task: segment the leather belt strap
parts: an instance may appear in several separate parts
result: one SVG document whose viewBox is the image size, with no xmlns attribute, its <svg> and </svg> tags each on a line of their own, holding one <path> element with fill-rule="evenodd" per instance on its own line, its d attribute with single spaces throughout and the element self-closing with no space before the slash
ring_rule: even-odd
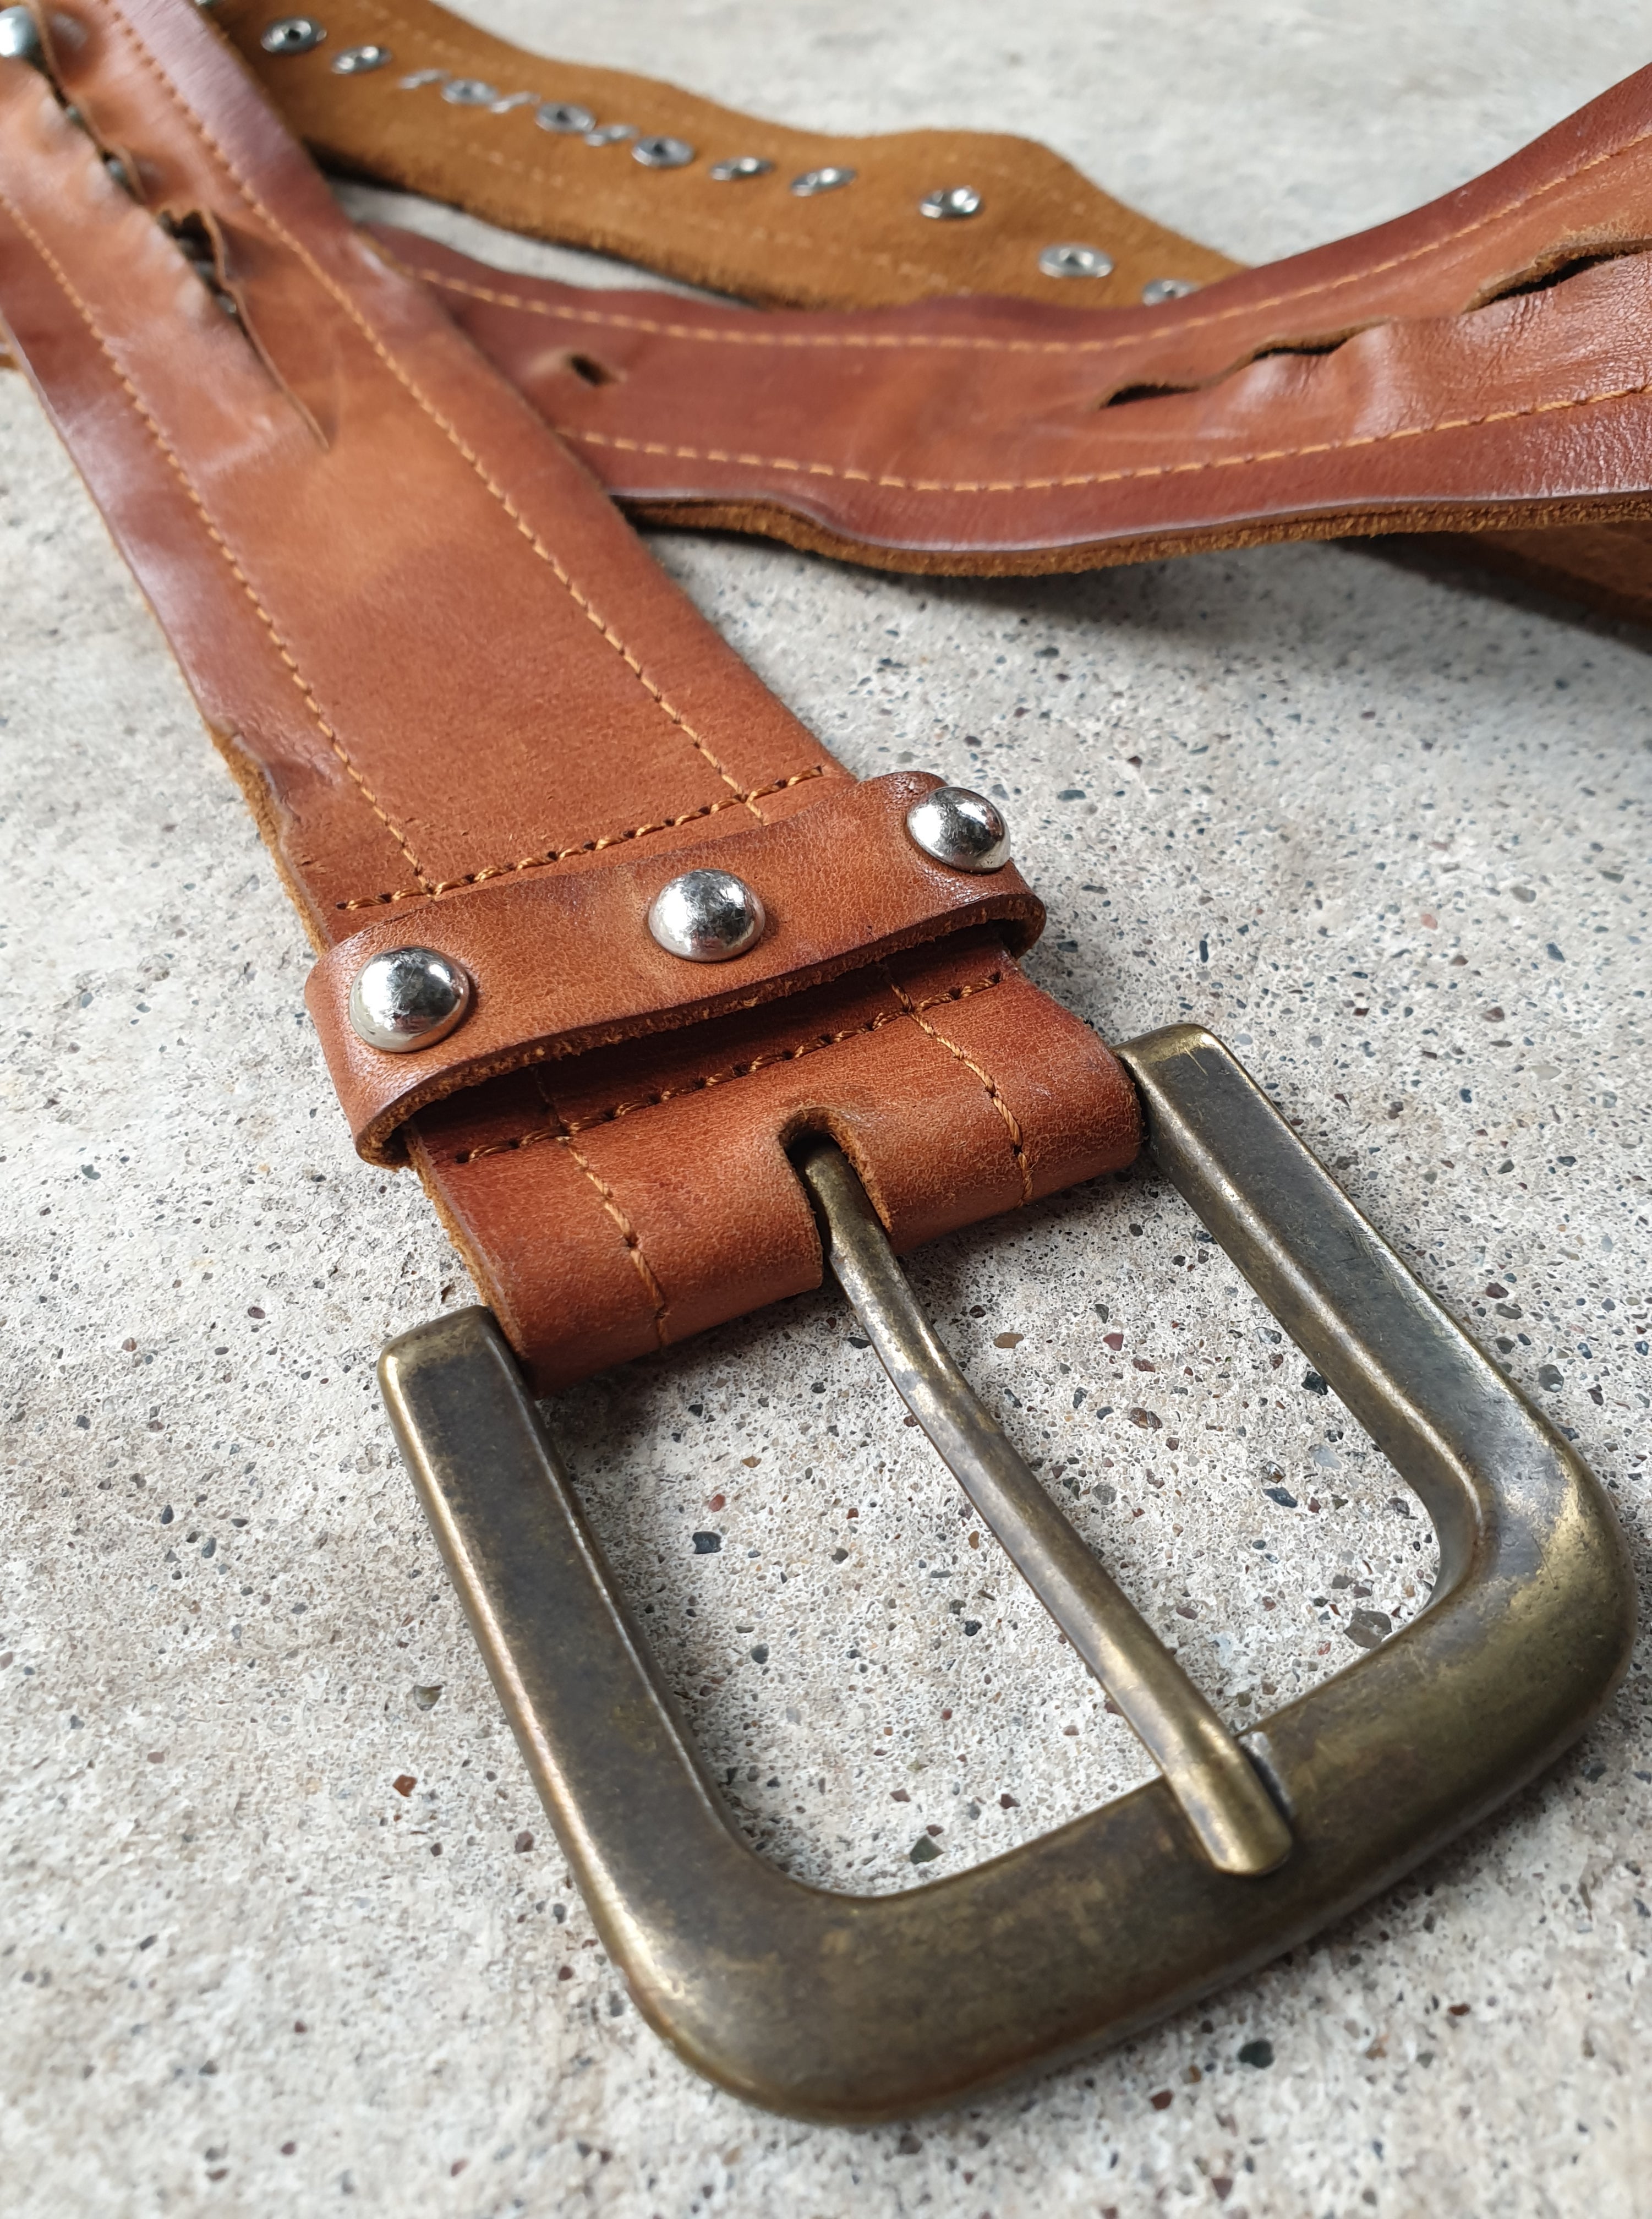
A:
<svg viewBox="0 0 1652 2219">
<path fill-rule="evenodd" d="M 1527 436 L 1494 434 L 1466 472 L 1419 468 L 1394 491 L 1380 448 L 1345 470 L 1327 457 L 1308 490 L 1313 523 L 1269 513 L 1217 519 L 1196 499 L 1189 531 L 1097 531 L 1048 511 L 1107 506 L 1117 469 L 1204 469 L 1198 426 L 1164 426 L 1176 460 L 1109 457 L 1129 441 L 1108 425 L 1070 474 L 1093 478 L 1090 488 L 1003 487 L 1018 474 L 1000 440 L 1034 432 L 1048 396 L 998 366 L 984 419 L 940 407 L 951 430 L 944 469 L 895 466 L 901 396 L 857 364 L 851 406 L 886 418 L 871 457 L 844 454 L 842 423 L 804 416 L 815 442 L 786 438 L 741 406 L 767 361 L 748 362 L 748 379 L 707 378 L 687 345 L 653 346 L 641 388 L 580 395 L 541 320 L 512 331 L 510 300 L 537 316 L 558 291 L 414 250 L 413 264 L 444 263 L 448 305 L 500 364 L 564 424 L 610 489 L 643 517 L 755 531 L 907 569 L 1037 569 L 1314 532 L 1428 530 L 1442 554 L 1505 569 L 1616 614 L 1652 619 L 1652 538 L 1633 464 L 1598 467 L 1613 434 L 1592 397 L 1564 427 L 1537 420 L 1581 403 L 1552 352 L 1563 318 L 1520 339 L 1525 364 L 1540 364 L 1545 388 L 1502 389 L 1503 321 L 1450 330 L 1499 287 L 1542 282 L 1555 265 L 1649 236 L 1643 137 L 1651 99 L 1643 71 L 1484 177 L 1400 222 L 1256 274 L 1259 284 L 1158 314 L 1123 345 L 1142 389 L 1208 381 L 1244 362 L 1242 324 L 1257 302 L 1285 291 L 1292 315 L 1252 344 L 1320 346 L 1358 327 L 1348 278 L 1380 295 L 1363 314 L 1447 320 L 1418 345 L 1447 340 L 1452 361 L 1429 364 L 1400 437 L 1424 436 L 1464 408 L 1525 410 Z M 426 193 L 529 234 L 606 250 L 761 303 L 858 309 L 966 290 L 1111 309 L 1165 282 L 1206 283 L 1238 266 L 1110 200 L 1049 151 L 1022 139 L 929 132 L 854 141 L 787 133 L 655 83 L 531 56 L 422 0 L 317 0 L 325 39 L 299 52 L 261 43 L 283 15 L 267 0 L 232 0 L 218 16 L 300 133 L 337 165 Z M 572 109 L 693 148 L 693 161 L 655 172 L 634 159 L 637 138 L 588 146 L 583 133 L 542 129 L 530 90 L 556 112 Z M 936 498 L 878 501 L 865 482 L 914 478 L 1001 488 L 961 536 Z M 1263 449 L 1299 444 L 1289 383 L 1243 426 Z M 966 220 L 923 220 L 918 207 L 943 176 L 978 190 L 982 206 Z M 1090 244 L 1101 277 L 1050 278 L 1038 266 L 1045 246 Z M 1189 326 L 1235 344 L 1195 370 L 1173 358 Z M 758 178 L 718 182 L 711 169 L 736 145 L 775 165 Z M 853 187 L 798 199 L 791 183 L 817 168 L 857 171 Z M 593 339 L 622 308 L 609 297 L 582 318 L 560 313 Z M 365 47 L 392 58 L 370 71 L 337 66 Z M 852 381 L 826 379 L 827 400 L 842 408 Z M 1509 531 L 1504 505 L 1538 497 Z M 1089 494 L 1088 502 L 1038 500 L 1051 490 Z M 786 388 L 816 383 L 793 358 Z"/>
<path fill-rule="evenodd" d="M 454 204 L 510 230 L 632 260 L 668 276 L 768 305 L 852 308 L 966 291 L 1003 292 L 1068 304 L 1076 283 L 1090 303 L 1133 303 L 1155 283 L 1203 283 L 1239 266 L 1111 198 L 1046 146 L 1004 134 L 928 129 L 854 139 L 810 133 L 745 115 L 659 81 L 537 56 L 492 36 L 427 0 L 320 0 L 301 16 L 268 0 L 220 0 L 214 13 L 289 124 L 326 165 Z M 1042 272 L 1040 258 L 1062 244 L 1096 248 L 1096 274 L 1075 280 Z M 962 189 L 980 201 L 972 215 L 923 214 L 926 200 Z M 296 21 L 325 33 L 314 45 L 273 28 Z"/>
<path fill-rule="evenodd" d="M 404 1144 L 519 1351 L 547 1388 L 819 1282 L 812 1214 L 784 1150 L 798 1133 L 831 1131 L 903 1246 L 1130 1159 L 1140 1122 L 1131 1086 L 1090 1032 L 1024 981 L 1008 951 L 1035 932 L 1042 912 L 1011 873 L 986 880 L 922 868 L 890 830 L 911 781 L 859 789 L 661 575 L 590 478 L 434 305 L 357 233 L 188 0 L 68 0 L 50 19 L 51 84 L 23 62 L 0 62 L 0 303 L 7 332 L 158 616 L 319 949 L 373 933 L 388 913 L 405 941 L 442 948 L 449 923 L 476 970 L 475 1056 L 456 1058 L 466 1035 L 400 1058 L 388 1081 L 363 1082 L 332 1031 L 363 1147 L 380 1157 Z M 773 945 L 732 999 L 641 944 L 649 884 L 733 847 L 779 922 Z M 323 965 L 317 1000 L 325 1019 L 339 968 Z"/>
<path fill-rule="evenodd" d="M 1475 186 L 1368 235 L 1227 281 L 1172 308 L 1083 313 L 973 298 L 843 314 L 767 314 L 506 277 L 425 240 L 382 233 L 388 252 L 438 291 L 451 314 L 633 512 L 649 519 L 759 531 L 819 551 L 906 571 L 1059 571 L 1267 539 L 1643 515 L 1652 421 L 1652 254 L 1632 251 L 1652 230 L 1652 70 L 1596 108 L 1590 140 L 1556 134 Z M 1559 275 L 1556 237 L 1591 240 L 1575 275 Z"/>
</svg>

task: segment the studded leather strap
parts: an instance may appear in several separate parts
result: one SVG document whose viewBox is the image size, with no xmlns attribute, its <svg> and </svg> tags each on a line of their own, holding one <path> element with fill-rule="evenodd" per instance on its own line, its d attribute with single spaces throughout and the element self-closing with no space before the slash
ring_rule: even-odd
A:
<svg viewBox="0 0 1652 2219">
<path fill-rule="evenodd" d="M 1400 432 L 1438 442 L 1435 426 L 1491 398 L 1531 430 L 1470 440 L 1485 464 L 1435 473 L 1419 451 L 1400 485 L 1389 482 L 1395 448 L 1371 447 L 1348 487 L 1333 463 L 1314 474 L 1333 485 L 1332 500 L 1242 501 L 1232 518 L 1207 477 L 1186 531 L 1170 485 L 1152 531 L 1111 491 L 1165 467 L 1122 423 L 1083 421 L 1091 402 L 1130 384 L 1146 393 L 1214 379 L 1261 347 L 1323 345 L 1357 330 L 1362 316 L 1458 318 L 1506 287 L 1544 282 L 1555 265 L 1649 233 L 1643 141 L 1651 103 L 1643 72 L 1481 179 L 1397 224 L 1282 265 L 1110 336 L 1072 339 L 1068 364 L 1121 374 L 1070 382 L 1065 452 L 1011 466 L 1043 425 L 1036 380 L 998 375 L 982 416 L 949 408 L 961 331 L 925 405 L 944 459 L 916 471 L 880 451 L 878 401 L 896 382 L 885 375 L 866 408 L 871 451 L 835 433 L 831 404 L 848 384 L 865 397 L 866 357 L 792 353 L 783 382 L 755 376 L 767 358 L 716 350 L 722 375 L 705 376 L 707 351 L 656 332 L 636 386 L 579 392 L 567 371 L 581 336 L 621 346 L 620 302 L 553 301 L 560 289 L 447 270 L 444 299 L 470 332 L 575 440 L 590 467 L 641 515 L 757 531 L 903 569 L 1050 569 L 1302 531 L 1429 531 L 1440 559 L 1487 563 L 1613 613 L 1652 620 L 1652 538 L 1635 466 L 1597 467 L 1612 446 L 1599 406 L 1579 416 L 1558 303 L 1518 345 L 1553 372 L 1540 395 L 1514 375 L 1504 394 L 1498 351 L 1520 311 L 1451 335 L 1453 358 L 1419 384 L 1407 364 L 1377 364 L 1418 401 Z M 218 16 L 297 131 L 338 165 L 432 196 L 526 233 L 599 248 L 763 304 L 860 310 L 947 293 L 988 293 L 1083 309 L 1133 307 L 1235 270 L 1237 264 L 1112 201 L 1049 151 L 1025 140 L 932 131 L 848 141 L 754 121 L 661 84 L 527 55 L 423 0 L 317 0 L 316 14 L 295 20 L 267 0 L 233 0 Z M 1202 411 L 1207 420 L 1240 402 L 1247 451 L 1302 446 L 1295 384 L 1276 376 L 1258 421 L 1256 377 Z M 1011 372 L 1053 361 L 1046 326 L 1004 333 L 991 320 Z M 1081 478 L 1078 487 L 1015 486 L 975 507 L 972 490 L 1021 476 Z M 792 190 L 806 174 L 854 172 L 853 184 L 805 196 Z M 975 214 L 924 218 L 949 181 Z M 916 326 L 873 326 L 879 345 L 911 347 Z M 1357 357 L 1309 376 L 1321 391 L 1363 365 Z M 1184 451 L 1200 434 L 1183 420 L 1156 444 Z M 732 150 L 773 168 L 724 177 Z M 665 169 L 637 160 L 655 138 L 671 141 Z M 1496 529 L 1510 496 L 1526 503 L 1513 530 Z M 572 346 L 546 351 L 547 317 Z M 935 490 L 951 481 L 963 524 Z M 1529 482 L 1507 483 L 1512 448 Z M 509 296 L 532 302 L 512 329 Z M 1249 467 L 1227 440 L 1221 467 Z M 850 381 L 810 374 L 852 366 Z"/>
<path fill-rule="evenodd" d="M 658 81 L 527 53 L 425 0 L 322 0 L 301 16 L 270 0 L 222 0 L 214 13 L 292 127 L 326 164 L 451 203 L 519 233 L 613 254 L 678 278 L 773 306 L 853 307 L 975 290 L 1105 306 L 1140 301 L 1145 287 L 1202 283 L 1238 266 L 1114 200 L 1048 148 L 1010 135 L 930 129 L 862 138 L 833 137 L 745 115 Z"/>
<path fill-rule="evenodd" d="M 478 1016 L 542 973 L 610 972 L 643 1037 L 561 1058 L 552 1082 L 520 1027 L 484 1078 L 401 1127 L 407 1145 L 481 1285 L 543 1385 L 556 1384 L 819 1280 L 819 1247 L 786 1145 L 811 1127 L 839 1135 L 903 1246 L 1129 1159 L 1139 1137 L 1134 1095 L 1103 1047 L 1019 975 L 990 906 L 907 900 L 879 842 L 845 850 L 834 873 L 780 869 L 783 921 L 802 957 L 773 1002 L 705 1020 L 657 967 L 643 978 L 618 942 L 644 921 L 610 901 L 600 933 L 511 931 L 520 888 L 624 870 L 629 858 L 711 859 L 733 835 L 756 881 L 804 811 L 853 789 L 845 774 L 661 575 L 587 475 L 415 284 L 388 268 L 355 231 L 189 0 L 63 0 L 47 37 L 57 85 L 19 61 L 0 62 L 0 308 L 6 330 L 159 618 L 320 948 L 392 912 L 410 941 L 441 948 L 449 905 L 471 917 L 497 895 L 502 926 L 472 941 Z M 858 888 L 877 930 L 845 940 Z M 1015 931 L 1036 929 L 1037 906 L 1022 898 Z"/>
</svg>

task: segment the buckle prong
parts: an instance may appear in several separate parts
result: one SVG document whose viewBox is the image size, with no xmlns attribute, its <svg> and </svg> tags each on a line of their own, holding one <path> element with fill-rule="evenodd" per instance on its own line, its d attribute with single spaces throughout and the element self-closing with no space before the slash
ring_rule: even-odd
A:
<svg viewBox="0 0 1652 2219">
<path fill-rule="evenodd" d="M 1059 1510 L 973 1391 L 923 1315 L 860 1182 L 839 1147 L 824 1139 L 814 1141 L 794 1162 L 819 1209 L 829 1266 L 897 1391 L 1019 1572 L 1152 1756 L 1211 1864 L 1226 1874 L 1258 1876 L 1276 1868 L 1291 1852 L 1290 1830 L 1245 1751 Z"/>
</svg>

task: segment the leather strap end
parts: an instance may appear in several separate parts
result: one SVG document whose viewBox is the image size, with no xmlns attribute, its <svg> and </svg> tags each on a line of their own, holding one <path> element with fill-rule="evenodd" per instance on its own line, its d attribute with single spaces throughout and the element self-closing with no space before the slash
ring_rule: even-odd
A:
<svg viewBox="0 0 1652 2219">
<path fill-rule="evenodd" d="M 305 995 L 359 1153 L 375 1164 L 403 1160 L 402 1124 L 422 1109 L 493 1078 L 656 1032 L 674 1030 L 794 995 L 917 946 L 989 924 L 1016 954 L 1038 938 L 1045 911 L 1012 865 L 978 876 L 935 863 L 908 836 L 904 821 L 913 804 L 941 782 L 931 774 L 900 772 L 859 785 L 828 780 L 812 805 L 786 819 L 663 853 L 495 880 L 393 910 L 328 952 L 311 972 Z M 463 1026 L 431 1047 L 398 1054 L 371 1047 L 357 1037 L 349 1013 L 352 984 L 370 960 L 410 944 L 432 948 L 469 975 L 474 1002 Z M 768 919 L 762 938 L 747 955 L 716 966 L 689 962 L 658 945 L 647 929 L 650 904 L 670 880 L 702 867 L 730 872 L 759 895 Z"/>
</svg>

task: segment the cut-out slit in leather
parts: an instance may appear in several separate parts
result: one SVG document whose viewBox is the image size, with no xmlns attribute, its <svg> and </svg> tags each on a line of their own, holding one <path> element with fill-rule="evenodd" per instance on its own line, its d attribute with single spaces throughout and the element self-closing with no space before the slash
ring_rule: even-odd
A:
<svg viewBox="0 0 1652 2219">
<path fill-rule="evenodd" d="M 1208 377 L 1175 383 L 1140 381 L 1103 394 L 1096 404 L 1099 410 L 1212 390 L 1259 363 L 1277 357 L 1327 357 L 1363 333 L 1405 320 L 1398 318 L 1379 316 L 1330 333 L 1264 342 Z M 1517 272 L 1492 283 L 1471 297 L 1457 313 L 1463 316 L 1472 315 L 1506 300 L 1554 289 L 1600 265 L 1647 253 L 1652 240 L 1641 239 L 1592 243 L 1570 242 L 1550 250 Z"/>
<path fill-rule="evenodd" d="M 1601 264 L 1644 253 L 1652 246 L 1652 239 L 1641 238 L 1628 241 L 1573 242 L 1550 249 L 1539 261 L 1527 264 L 1520 272 L 1491 283 L 1469 303 L 1465 314 L 1501 301 L 1550 289 Z"/>
<path fill-rule="evenodd" d="M 564 367 L 587 385 L 599 388 L 619 382 L 622 375 L 588 354 L 581 352 L 569 352 L 565 358 Z"/>
<path fill-rule="evenodd" d="M 1279 356 L 1316 357 L 1332 355 L 1359 333 L 1375 326 L 1364 323 L 1332 336 L 1264 344 L 1209 378 L 1177 384 L 1146 382 L 1127 385 L 1104 395 L 1097 407 L 1103 409 L 1211 389 L 1261 361 Z"/>
</svg>

